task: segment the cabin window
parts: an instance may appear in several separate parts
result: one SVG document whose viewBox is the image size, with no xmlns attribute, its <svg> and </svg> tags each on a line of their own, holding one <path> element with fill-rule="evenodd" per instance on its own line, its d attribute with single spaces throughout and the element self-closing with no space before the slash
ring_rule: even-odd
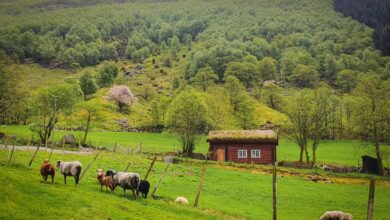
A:
<svg viewBox="0 0 390 220">
<path fill-rule="evenodd" d="M 247 158 L 247 150 L 238 150 L 238 158 Z"/>
<path fill-rule="evenodd" d="M 254 149 L 252 150 L 251 151 L 251 158 L 260 158 L 261 157 L 261 153 L 260 149 Z"/>
</svg>

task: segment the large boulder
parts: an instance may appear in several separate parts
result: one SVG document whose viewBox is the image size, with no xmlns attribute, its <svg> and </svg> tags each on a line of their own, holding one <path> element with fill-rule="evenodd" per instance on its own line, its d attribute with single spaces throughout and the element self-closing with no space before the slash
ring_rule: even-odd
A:
<svg viewBox="0 0 390 220">
<path fill-rule="evenodd" d="M 75 136 L 72 134 L 67 134 L 63 136 L 62 141 L 66 143 L 64 144 L 69 144 L 73 145 L 77 143 Z"/>
</svg>

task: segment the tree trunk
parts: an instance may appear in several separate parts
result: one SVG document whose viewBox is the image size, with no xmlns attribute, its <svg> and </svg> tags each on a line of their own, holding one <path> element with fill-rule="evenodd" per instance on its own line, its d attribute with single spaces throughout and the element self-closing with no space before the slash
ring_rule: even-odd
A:
<svg viewBox="0 0 390 220">
<path fill-rule="evenodd" d="M 87 121 L 86 128 L 83 140 L 83 145 L 87 144 L 86 143 L 87 136 L 89 129 L 90 120 L 91 116 L 91 111 L 88 111 L 88 116 Z"/>
<path fill-rule="evenodd" d="M 311 162 L 310 161 L 310 159 L 307 148 L 307 145 L 305 145 L 304 152 L 305 150 L 306 162 L 307 163 Z"/>
<path fill-rule="evenodd" d="M 376 142 L 375 145 L 375 149 L 378 163 L 379 173 L 382 177 L 384 174 L 384 170 L 383 163 L 381 155 L 380 146 L 378 142 Z"/>
<path fill-rule="evenodd" d="M 313 140 L 312 149 L 312 158 L 313 166 L 316 162 L 316 151 L 318 147 L 320 140 L 318 137 L 317 139 Z"/>
<path fill-rule="evenodd" d="M 312 156 L 313 166 L 316 162 L 316 147 L 313 146 L 313 147 L 312 151 L 313 149 Z"/>
<path fill-rule="evenodd" d="M 302 163 L 303 161 L 303 147 L 300 147 L 300 153 L 299 162 Z"/>
</svg>

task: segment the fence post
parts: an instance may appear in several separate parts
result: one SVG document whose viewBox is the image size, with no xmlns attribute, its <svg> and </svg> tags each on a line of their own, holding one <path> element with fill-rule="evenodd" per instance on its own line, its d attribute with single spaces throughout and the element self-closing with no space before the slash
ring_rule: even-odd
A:
<svg viewBox="0 0 390 220">
<path fill-rule="evenodd" d="M 27 142 L 28 149 L 28 151 L 31 144 L 31 136 L 29 136 L 28 143 Z"/>
<path fill-rule="evenodd" d="M 15 147 L 16 141 L 16 140 L 15 138 L 11 152 L 11 154 L 8 162 L 11 163 L 11 162 L 13 155 Z"/>
<path fill-rule="evenodd" d="M 36 156 L 39 150 L 40 146 L 41 145 L 37 146 L 36 150 L 35 150 L 34 154 L 31 159 L 28 166 L 30 167 L 35 159 Z"/>
<path fill-rule="evenodd" d="M 4 145 L 5 157 L 5 162 L 7 160 L 7 156 L 8 148 L 7 143 L 8 145 L 7 140 L 8 139 L 7 136 L 5 136 L 4 139 L 4 143 L 5 147 Z"/>
<path fill-rule="evenodd" d="M 206 166 L 204 166 L 202 170 L 202 172 L 199 182 L 197 193 L 194 204 L 195 209 L 198 205 L 198 203 L 199 199 L 203 184 L 205 172 L 206 172 Z"/>
<path fill-rule="evenodd" d="M 360 160 L 358 160 L 358 169 L 359 167 L 358 174 L 358 178 L 360 175 Z"/>
<path fill-rule="evenodd" d="M 277 175 L 276 170 L 277 162 L 275 162 L 273 166 L 273 220 L 277 220 Z"/>
<path fill-rule="evenodd" d="M 172 162 L 168 162 L 168 163 L 165 170 L 164 171 L 155 187 L 151 195 L 152 198 L 156 198 L 155 195 L 156 192 L 159 186 L 162 181 L 162 180 L 166 174 L 167 171 L 171 163 Z"/>
<path fill-rule="evenodd" d="M 45 137 L 45 152 L 47 152 L 47 141 L 48 143 L 47 137 Z"/>
<path fill-rule="evenodd" d="M 154 156 L 153 160 L 149 167 L 144 179 L 145 181 L 147 179 L 150 172 L 157 158 L 157 156 Z"/>
<path fill-rule="evenodd" d="M 113 150 L 114 155 L 116 152 L 117 145 L 117 141 L 115 141 L 114 147 Z"/>
<path fill-rule="evenodd" d="M 128 162 L 128 164 L 124 172 L 127 172 L 131 164 L 131 162 Z"/>
<path fill-rule="evenodd" d="M 375 179 L 371 179 L 370 181 L 369 196 L 368 203 L 367 220 L 372 220 L 373 214 L 374 203 L 375 191 Z"/>
<path fill-rule="evenodd" d="M 50 161 L 55 145 L 53 140 L 52 144 L 52 148 L 48 159 Z"/>
<path fill-rule="evenodd" d="M 80 181 L 82 179 L 85 174 L 89 169 L 91 166 L 95 161 L 100 154 L 100 151 L 98 151 L 98 152 L 90 163 L 89 163 L 84 171 L 85 172 L 82 172 L 80 176 Z"/>
</svg>

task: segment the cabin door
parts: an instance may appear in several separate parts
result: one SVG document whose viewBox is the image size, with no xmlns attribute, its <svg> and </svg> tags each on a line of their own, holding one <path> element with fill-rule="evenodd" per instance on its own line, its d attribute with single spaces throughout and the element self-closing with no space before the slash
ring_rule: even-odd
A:
<svg viewBox="0 0 390 220">
<path fill-rule="evenodd" d="M 218 157 L 218 161 L 225 161 L 225 149 L 218 149 L 217 152 Z"/>
</svg>

